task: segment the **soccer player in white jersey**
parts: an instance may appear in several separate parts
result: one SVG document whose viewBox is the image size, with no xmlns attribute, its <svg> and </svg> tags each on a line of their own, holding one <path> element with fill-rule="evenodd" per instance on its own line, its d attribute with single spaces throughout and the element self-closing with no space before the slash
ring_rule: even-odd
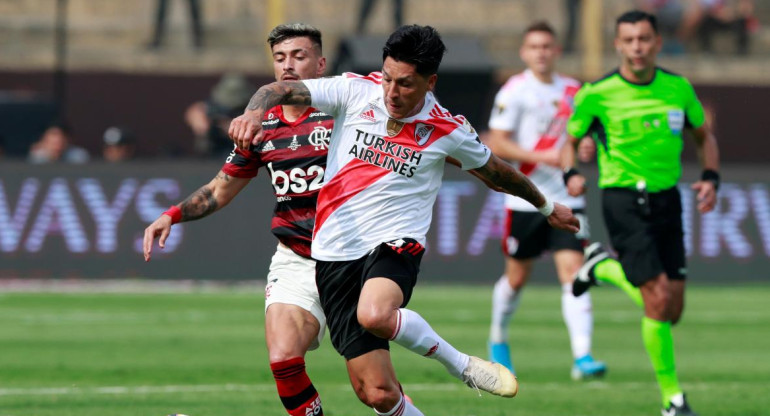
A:
<svg viewBox="0 0 770 416">
<path fill-rule="evenodd" d="M 489 347 L 491 360 L 502 364 L 513 371 L 508 342 L 508 325 L 518 307 L 522 291 L 530 275 L 535 260 L 546 250 L 552 253 L 562 291 L 561 303 L 563 317 L 568 330 L 574 362 L 571 373 L 574 379 L 601 376 L 606 372 L 606 364 L 592 359 L 591 342 L 593 323 L 591 300 L 587 292 L 575 298 L 572 293 L 572 280 L 583 263 L 583 248 L 588 236 L 588 224 L 585 216 L 580 215 L 585 207 L 585 198 L 568 196 L 563 180 L 563 173 L 559 166 L 559 150 L 566 140 L 565 127 L 571 113 L 573 97 L 580 87 L 580 82 L 559 74 L 553 70 L 560 51 L 553 28 L 547 22 L 535 22 L 525 30 L 520 55 L 528 69 L 511 77 L 498 92 L 489 122 L 488 145 L 494 154 L 518 167 L 549 198 L 572 208 L 581 221 L 581 230 L 577 235 L 552 228 L 530 203 L 516 196 L 505 195 L 506 218 L 503 245 L 505 260 L 505 271 L 493 288 Z"/>
<path fill-rule="evenodd" d="M 324 184 L 319 194 L 311 257 L 317 260 L 316 280 L 334 348 L 346 359 L 351 383 L 360 400 L 380 415 L 407 416 L 423 415 L 418 409 L 404 399 L 390 359 L 389 339 L 420 355 L 439 360 L 455 376 L 471 386 L 505 397 L 515 396 L 518 386 L 515 377 L 504 367 L 461 353 L 440 337 L 418 313 L 405 308 L 412 294 L 435 199 L 440 186 L 445 160 L 451 156 L 465 169 L 482 178 L 496 188 L 522 197 L 538 208 L 553 226 L 577 233 L 578 223 L 570 209 L 543 196 L 527 178 L 492 154 L 462 116 L 454 116 L 438 104 L 432 93 L 445 47 L 437 31 L 429 26 L 402 26 L 390 36 L 384 47 L 382 72 L 362 76 L 350 74 L 332 78 L 274 83 L 261 87 L 252 98 L 245 112 L 231 123 L 229 133 L 240 149 L 262 141 L 261 118 L 266 110 L 277 104 L 311 105 L 335 117 L 335 128 L 331 138 Z"/>
</svg>

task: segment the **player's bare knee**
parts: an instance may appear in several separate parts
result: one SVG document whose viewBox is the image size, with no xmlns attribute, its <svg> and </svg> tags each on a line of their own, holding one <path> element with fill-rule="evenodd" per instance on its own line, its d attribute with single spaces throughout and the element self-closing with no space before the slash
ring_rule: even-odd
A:
<svg viewBox="0 0 770 416">
<path fill-rule="evenodd" d="M 391 323 L 395 311 L 391 309 L 385 309 L 373 307 L 359 307 L 357 311 L 357 318 L 360 325 L 366 330 L 381 337 L 387 338 L 392 334 L 393 330 Z"/>
<path fill-rule="evenodd" d="M 365 392 L 366 398 L 365 404 L 381 412 L 385 412 L 390 410 L 397 404 L 400 397 L 400 392 L 397 390 L 393 390 L 382 387 L 367 387 Z"/>
</svg>

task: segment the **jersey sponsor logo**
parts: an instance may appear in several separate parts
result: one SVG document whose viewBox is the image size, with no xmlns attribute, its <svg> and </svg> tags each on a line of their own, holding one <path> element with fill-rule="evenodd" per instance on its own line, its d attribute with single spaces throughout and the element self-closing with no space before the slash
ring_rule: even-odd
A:
<svg viewBox="0 0 770 416">
<path fill-rule="evenodd" d="M 678 109 L 676 110 L 670 110 L 668 113 L 668 123 L 672 134 L 677 135 L 681 134 L 684 127 L 685 119 L 684 112 Z"/>
<path fill-rule="evenodd" d="M 409 178 L 413 176 L 421 160 L 422 154 L 414 149 L 386 140 L 384 137 L 368 133 L 357 129 L 356 141 L 351 148 L 348 153 L 356 158 L 372 165 L 386 169 Z"/>
<path fill-rule="evenodd" d="M 435 128 L 434 126 L 422 123 L 417 123 L 415 129 L 414 137 L 416 141 L 419 146 L 423 146 L 429 139 L 431 135 Z"/>
<path fill-rule="evenodd" d="M 321 187 L 324 174 L 324 168 L 316 165 L 311 166 L 306 170 L 299 167 L 295 167 L 289 171 L 274 170 L 272 161 L 267 166 L 276 195 L 280 198 L 290 192 L 300 194 L 309 191 L 318 191 Z M 280 199 L 278 203 L 289 199 Z"/>
<path fill-rule="evenodd" d="M 318 151 L 327 149 L 329 145 L 330 140 L 331 130 L 326 128 L 323 126 L 316 126 L 313 130 L 308 136 L 308 141 L 310 145 L 314 146 L 314 150 Z"/>
<path fill-rule="evenodd" d="M 376 122 L 375 114 L 373 109 L 369 109 L 364 111 L 359 115 L 359 117 L 372 122 Z"/>
<path fill-rule="evenodd" d="M 319 117 L 325 117 L 328 115 L 322 112 L 314 112 L 309 115 L 308 118 Z"/>
<path fill-rule="evenodd" d="M 267 152 L 272 151 L 276 149 L 272 141 L 267 141 L 262 147 L 261 151 L 263 152 Z"/>
<path fill-rule="evenodd" d="M 262 121 L 262 125 L 264 126 L 268 126 L 274 124 L 276 124 L 280 122 L 280 119 L 276 118 L 273 118 L 275 119 L 264 121 Z M 270 115 L 272 115 L 271 113 Z"/>
</svg>

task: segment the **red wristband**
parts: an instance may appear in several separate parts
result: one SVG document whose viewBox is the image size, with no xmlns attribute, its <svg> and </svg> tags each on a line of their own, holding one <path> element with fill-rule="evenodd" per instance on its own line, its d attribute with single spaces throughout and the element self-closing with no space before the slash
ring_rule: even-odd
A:
<svg viewBox="0 0 770 416">
<path fill-rule="evenodd" d="M 182 218 L 182 214 L 181 210 L 178 206 L 174 205 L 172 205 L 169 209 L 165 211 L 162 215 L 168 215 L 172 220 L 172 224 L 175 224 L 180 222 Z"/>
</svg>

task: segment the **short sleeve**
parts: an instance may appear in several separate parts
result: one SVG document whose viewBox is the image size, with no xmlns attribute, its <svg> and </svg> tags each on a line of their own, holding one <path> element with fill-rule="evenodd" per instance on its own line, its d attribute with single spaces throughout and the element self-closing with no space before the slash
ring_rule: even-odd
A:
<svg viewBox="0 0 770 416">
<path fill-rule="evenodd" d="M 516 95 L 513 90 L 509 89 L 501 89 L 496 95 L 488 126 L 491 129 L 507 131 L 511 132 L 516 131 L 520 121 L 521 113 L 521 107 L 516 99 Z"/>
<path fill-rule="evenodd" d="M 686 85 L 684 89 L 685 121 L 686 126 L 693 128 L 701 127 L 705 122 L 705 113 L 703 107 L 696 94 L 691 84 L 687 81 L 685 81 Z"/>
<path fill-rule="evenodd" d="M 482 143 L 477 133 L 466 120 L 463 125 L 455 129 L 451 134 L 458 143 L 456 149 L 448 155 L 460 161 L 463 170 L 467 170 L 476 169 L 486 164 L 491 156 L 491 152 L 487 146 Z"/>
<path fill-rule="evenodd" d="M 251 151 L 256 150 L 252 145 L 251 150 L 242 150 L 235 147 L 233 150 L 227 157 L 225 162 L 221 170 L 228 175 L 239 178 L 253 178 L 257 176 L 259 168 L 264 165 L 256 151 Z"/>
<path fill-rule="evenodd" d="M 309 91 L 311 96 L 311 102 L 312 106 L 330 115 L 336 117 L 344 113 L 351 95 L 352 82 L 343 76 L 336 76 L 327 78 L 311 79 L 302 81 Z"/>
<path fill-rule="evenodd" d="M 578 140 L 587 135 L 595 117 L 594 110 L 590 104 L 590 95 L 591 91 L 590 84 L 585 84 L 577 93 L 574 100 L 574 111 L 567 124 L 567 133 L 571 136 L 577 138 Z"/>
</svg>

